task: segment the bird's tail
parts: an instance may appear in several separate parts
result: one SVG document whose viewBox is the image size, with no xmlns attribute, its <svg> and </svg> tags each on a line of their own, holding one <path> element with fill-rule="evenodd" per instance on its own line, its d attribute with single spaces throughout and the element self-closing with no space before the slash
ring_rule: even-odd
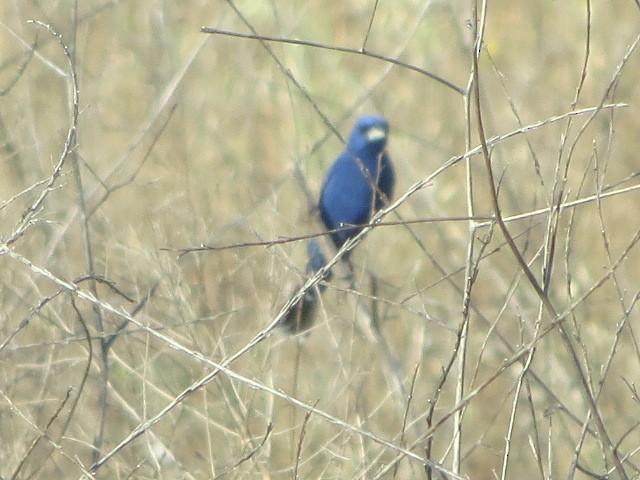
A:
<svg viewBox="0 0 640 480">
<path fill-rule="evenodd" d="M 294 304 L 281 321 L 280 326 L 286 331 L 291 334 L 299 334 L 309 329 L 313 326 L 319 294 L 326 288 L 326 285 L 319 284 L 307 290 L 301 300 Z M 327 260 L 319 242 L 315 237 L 309 240 L 307 247 L 307 253 L 308 257 L 306 271 L 309 276 L 315 275 L 320 269 L 326 265 Z M 324 278 L 329 279 L 330 274 Z"/>
<path fill-rule="evenodd" d="M 315 275 L 327 262 L 326 257 L 317 238 L 311 238 L 308 243 L 307 248 L 308 259 L 306 271 L 309 276 Z M 331 275 L 329 271 L 324 280 L 329 280 Z M 326 286 L 318 284 L 323 290 Z"/>
</svg>

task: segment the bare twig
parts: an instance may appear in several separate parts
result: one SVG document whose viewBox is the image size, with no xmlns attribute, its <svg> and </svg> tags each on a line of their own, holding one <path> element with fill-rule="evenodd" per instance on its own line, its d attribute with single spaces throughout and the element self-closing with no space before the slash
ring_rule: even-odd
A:
<svg viewBox="0 0 640 480">
<path fill-rule="evenodd" d="M 435 74 L 416 66 L 385 55 L 369 51 L 364 49 L 364 45 L 359 49 L 323 44 L 317 42 L 262 35 L 257 34 L 255 31 L 251 34 L 236 32 L 210 27 L 202 27 L 201 32 L 209 34 L 214 34 L 249 39 L 258 40 L 262 42 L 273 42 L 304 46 L 346 53 L 362 55 L 373 58 L 417 72 L 434 80 L 455 91 L 461 95 L 465 95 L 465 90 L 449 81 Z"/>
</svg>

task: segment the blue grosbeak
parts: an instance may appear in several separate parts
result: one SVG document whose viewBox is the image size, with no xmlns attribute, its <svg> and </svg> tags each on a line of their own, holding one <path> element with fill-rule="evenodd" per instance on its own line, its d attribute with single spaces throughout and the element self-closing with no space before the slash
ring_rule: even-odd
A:
<svg viewBox="0 0 640 480">
<path fill-rule="evenodd" d="M 338 249 L 348 240 L 357 234 L 370 219 L 374 213 L 385 205 L 392 196 L 395 181 L 395 177 L 391 162 L 385 151 L 389 129 L 388 120 L 378 116 L 366 116 L 358 119 L 350 135 L 346 149 L 336 160 L 328 172 L 321 191 L 319 206 L 321 217 L 326 227 L 330 231 L 333 242 Z"/>
<path fill-rule="evenodd" d="M 370 219 L 374 213 L 385 205 L 392 196 L 395 180 L 394 172 L 389 158 L 385 151 L 389 130 L 388 121 L 381 116 L 366 116 L 358 119 L 350 135 L 345 151 L 335 160 L 326 177 L 322 188 L 319 203 L 320 214 L 325 226 L 330 233 L 334 245 L 339 249 L 348 240 L 357 234 Z M 320 285 L 308 290 L 300 301 L 294 305 L 281 322 L 281 326 L 290 333 L 295 334 L 309 329 L 313 324 L 313 316 L 319 293 L 325 286 Z M 317 239 L 311 239 L 308 245 L 307 273 L 312 276 L 327 263 Z"/>
</svg>

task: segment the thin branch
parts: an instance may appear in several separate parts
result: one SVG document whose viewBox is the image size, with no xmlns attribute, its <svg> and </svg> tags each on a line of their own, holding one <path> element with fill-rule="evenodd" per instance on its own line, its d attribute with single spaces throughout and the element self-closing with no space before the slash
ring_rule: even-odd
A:
<svg viewBox="0 0 640 480">
<path fill-rule="evenodd" d="M 222 472 L 213 479 L 217 480 L 230 473 L 243 463 L 247 461 L 251 458 L 263 447 L 270 435 L 273 429 L 273 423 L 268 423 L 266 430 L 261 442 L 256 446 L 248 452 L 232 466 Z"/>
<path fill-rule="evenodd" d="M 71 53 L 60 35 L 48 25 L 35 20 L 29 20 L 28 23 L 34 24 L 47 30 L 58 42 L 62 48 L 68 61 L 70 69 L 69 71 L 72 100 L 71 101 L 73 106 L 70 124 L 62 152 L 59 159 L 39 196 L 35 200 L 27 209 L 9 237 L 6 241 L 7 246 L 13 244 L 25 233 L 29 226 L 33 224 L 35 215 L 39 212 L 48 196 L 55 188 L 55 186 L 62 173 L 62 169 L 76 145 L 75 141 L 78 121 L 78 106 L 79 102 L 78 83 Z"/>
<path fill-rule="evenodd" d="M 399 66 L 416 72 L 426 76 L 440 83 L 461 95 L 465 95 L 465 90 L 449 81 L 433 73 L 409 63 L 404 62 L 398 59 L 378 53 L 368 51 L 364 49 L 364 45 L 359 49 L 348 47 L 344 47 L 303 40 L 269 36 L 265 35 L 260 35 L 254 32 L 252 34 L 230 31 L 212 27 L 203 27 L 200 28 L 202 33 L 222 35 L 239 38 L 258 40 L 262 42 L 271 42 L 288 44 L 315 48 L 366 56 Z"/>
<path fill-rule="evenodd" d="M 489 186 L 489 193 L 497 224 L 527 279 L 551 317 L 557 319 L 558 315 L 546 292 L 536 278 L 524 259 L 513 239 L 502 217 L 501 210 L 497 194 L 497 190 L 492 170 L 492 163 L 486 140 L 483 123 L 480 95 L 480 79 L 478 61 L 480 53 L 481 42 L 476 38 L 474 61 L 474 94 L 476 117 L 477 124 Z M 565 329 L 560 325 L 560 330 L 582 385 L 585 398 L 594 416 L 599 433 L 602 439 L 606 444 L 616 467 L 616 472 L 624 479 L 628 478 L 624 468 L 608 434 L 601 416 L 598 410 L 594 396 L 590 389 L 575 350 Z"/>
</svg>

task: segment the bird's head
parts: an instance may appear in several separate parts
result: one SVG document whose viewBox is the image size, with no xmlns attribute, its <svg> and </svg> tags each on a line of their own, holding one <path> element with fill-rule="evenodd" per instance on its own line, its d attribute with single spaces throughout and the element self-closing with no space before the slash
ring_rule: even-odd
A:
<svg viewBox="0 0 640 480">
<path fill-rule="evenodd" d="M 389 124 L 387 120 L 380 116 L 365 116 L 358 119 L 353 129 L 349 138 L 348 148 L 355 153 L 359 152 L 365 148 L 372 148 L 378 152 L 384 149 L 386 144 L 389 131 Z"/>
</svg>

